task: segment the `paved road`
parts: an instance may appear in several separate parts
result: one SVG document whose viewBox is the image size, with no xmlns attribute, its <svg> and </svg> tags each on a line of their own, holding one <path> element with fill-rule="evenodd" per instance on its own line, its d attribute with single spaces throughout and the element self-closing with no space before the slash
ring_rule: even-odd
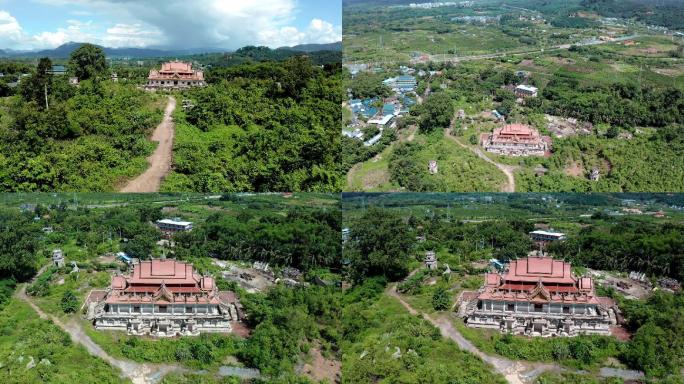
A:
<svg viewBox="0 0 684 384">
<path fill-rule="evenodd" d="M 151 140 L 159 143 L 153 154 L 146 159 L 150 165 L 148 169 L 142 174 L 128 183 L 125 187 L 121 189 L 121 192 L 137 193 L 156 192 L 160 189 L 161 183 L 171 170 L 173 144 L 175 129 L 175 125 L 173 121 L 172 115 L 176 107 L 176 101 L 174 97 L 170 96 L 167 104 L 162 122 L 158 126 L 153 133 Z"/>
<path fill-rule="evenodd" d="M 616 38 L 612 41 L 597 40 L 584 41 L 571 44 L 563 44 L 550 47 L 543 49 L 537 49 L 524 51 L 495 53 L 479 55 L 464 56 L 460 57 L 456 56 L 450 57 L 437 54 L 433 55 L 429 55 L 430 61 L 439 62 L 450 62 L 457 63 L 462 61 L 466 61 L 486 59 L 496 58 L 510 56 L 516 56 L 543 53 L 570 49 L 573 45 L 578 46 L 586 46 L 599 45 L 614 42 L 619 42 L 641 37 L 637 34 L 625 36 Z"/>
<path fill-rule="evenodd" d="M 439 329 L 443 337 L 453 340 L 460 348 L 477 356 L 493 367 L 496 372 L 504 376 L 509 383 L 514 384 L 530 384 L 534 382 L 539 375 L 545 372 L 565 372 L 570 370 L 557 364 L 523 361 L 516 361 L 496 356 L 486 354 L 480 350 L 463 336 L 452 324 L 451 313 L 443 314 L 436 318 L 433 318 L 425 313 L 420 313 L 408 304 L 396 290 L 396 284 L 392 284 L 387 290 L 386 293 L 397 300 L 413 315 L 420 315 L 427 321 Z M 609 368 L 602 368 L 598 375 L 602 377 L 618 377 L 629 380 L 638 380 L 644 377 L 642 372 Z M 581 371 L 571 371 L 577 373 Z"/>
</svg>

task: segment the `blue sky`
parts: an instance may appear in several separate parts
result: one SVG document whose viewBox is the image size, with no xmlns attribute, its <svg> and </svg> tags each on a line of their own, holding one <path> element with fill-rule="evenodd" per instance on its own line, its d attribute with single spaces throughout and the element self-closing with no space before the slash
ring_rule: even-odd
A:
<svg viewBox="0 0 684 384">
<path fill-rule="evenodd" d="M 274 47 L 311 43 L 327 43 L 341 40 L 341 0 L 0 0 L 0 49 L 6 48 L 23 50 L 53 48 L 69 41 L 90 42 L 111 47 L 212 48 L 234 49 L 247 45 L 263 45 Z"/>
</svg>

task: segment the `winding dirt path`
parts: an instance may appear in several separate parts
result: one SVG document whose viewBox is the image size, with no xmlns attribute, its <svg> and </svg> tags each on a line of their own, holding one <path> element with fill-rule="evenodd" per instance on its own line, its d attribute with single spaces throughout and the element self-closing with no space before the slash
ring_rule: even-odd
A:
<svg viewBox="0 0 684 384">
<path fill-rule="evenodd" d="M 172 153 L 175 130 L 175 125 L 173 121 L 172 115 L 176 107 L 176 101 L 173 96 L 169 96 L 163 119 L 154 131 L 151 140 L 159 143 L 153 154 L 146 159 L 150 165 L 146 171 L 128 183 L 120 192 L 129 193 L 136 193 L 157 192 L 160 188 L 161 183 L 171 169 L 172 161 Z"/>
<path fill-rule="evenodd" d="M 39 316 L 42 320 L 50 320 L 56 325 L 64 331 L 68 333 L 73 341 L 84 346 L 91 355 L 96 356 L 104 360 L 121 371 L 121 377 L 126 378 L 131 380 L 133 384 L 154 384 L 158 382 L 166 375 L 173 372 L 187 372 L 187 370 L 178 366 L 137 363 L 129 360 L 118 359 L 111 356 L 105 351 L 88 336 L 83 329 L 81 324 L 74 318 L 66 324 L 56 317 L 46 313 L 40 309 L 26 293 L 26 287 L 36 279 L 34 278 L 32 282 L 25 284 L 16 292 L 15 296 L 19 299 L 27 303 Z M 36 278 L 45 271 L 48 266 L 45 266 L 37 273 Z"/>
<path fill-rule="evenodd" d="M 453 340 L 460 348 L 479 357 L 481 359 L 492 366 L 496 372 L 504 376 L 509 383 L 514 384 L 526 384 L 530 382 L 523 380 L 524 372 L 533 370 L 537 367 L 532 368 L 530 363 L 515 362 L 510 360 L 494 356 L 487 355 L 478 349 L 470 342 L 458 332 L 445 315 L 435 319 L 425 313 L 420 313 L 408 304 L 396 290 L 396 283 L 387 290 L 387 294 L 399 301 L 412 315 L 419 315 L 424 319 L 440 330 L 443 337 Z M 538 374 L 543 373 L 541 370 Z"/>
<path fill-rule="evenodd" d="M 452 135 L 455 119 L 453 119 L 450 128 L 444 130 L 444 136 L 453 141 L 462 147 L 469 150 L 485 161 L 497 167 L 507 178 L 507 183 L 502 186 L 501 192 L 515 192 L 516 188 L 514 173 L 515 167 L 499 163 L 496 162 L 487 156 L 480 148 L 468 146 L 463 143 L 456 137 Z"/>
<path fill-rule="evenodd" d="M 427 314 L 418 312 L 396 291 L 396 283 L 389 286 L 386 293 L 401 303 L 411 315 L 418 315 L 439 329 L 443 337 L 453 340 L 460 348 L 475 355 L 493 367 L 496 372 L 504 376 L 509 384 L 532 384 L 538 376 L 545 372 L 565 372 L 570 370 L 557 364 L 536 362 L 510 360 L 502 357 L 485 354 L 462 335 L 454 326 L 448 313 L 433 318 Z M 636 371 L 617 369 L 610 369 L 602 368 L 598 375 L 602 377 L 619 377 L 632 380 L 643 379 L 643 373 Z M 571 371 L 575 373 L 587 373 L 580 371 Z"/>
</svg>

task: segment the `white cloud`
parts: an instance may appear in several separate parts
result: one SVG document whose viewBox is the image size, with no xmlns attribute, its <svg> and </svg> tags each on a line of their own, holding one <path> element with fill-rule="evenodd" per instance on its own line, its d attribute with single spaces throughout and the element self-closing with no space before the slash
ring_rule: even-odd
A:
<svg viewBox="0 0 684 384">
<path fill-rule="evenodd" d="M 258 37 L 259 43 L 272 47 L 291 46 L 302 44 L 317 43 L 331 43 L 341 40 L 341 27 L 336 27 L 326 21 L 319 19 L 313 19 L 306 30 L 300 31 L 294 27 L 288 26 L 277 29 L 273 28 L 264 30 L 258 33 Z"/>
<path fill-rule="evenodd" d="M 162 43 L 163 36 L 160 31 L 153 27 L 143 27 L 143 25 L 139 23 L 133 24 L 124 24 L 120 23 L 112 27 L 107 29 L 103 41 L 104 45 L 108 47 L 144 47 Z"/>
<path fill-rule="evenodd" d="M 45 31 L 32 35 L 25 32 L 16 19 L 8 11 L 0 11 L 0 48 L 27 49 L 34 49 L 53 48 L 70 41 L 96 41 L 97 37 L 92 22 L 84 22 L 77 20 L 67 20 L 67 28 L 58 28 L 54 31 Z"/>
<path fill-rule="evenodd" d="M 316 43 L 330 43 L 340 41 L 342 38 L 342 31 L 341 26 L 334 26 L 330 23 L 320 19 L 313 19 L 310 24 L 307 33 L 307 38 L 310 39 L 309 42 Z"/>
<path fill-rule="evenodd" d="M 162 7 L 159 0 L 32 0 L 47 6 L 62 8 L 64 14 L 80 17 L 90 14 L 101 25 L 70 19 L 66 26 L 29 35 L 23 32 L 17 20 L 5 11 L 0 11 L 0 48 L 6 47 L 27 49 L 54 47 L 69 41 L 86 41 L 113 47 L 151 47 L 198 48 L 219 47 L 233 49 L 248 45 L 263 45 L 274 47 L 311 43 L 327 43 L 341 40 L 341 26 L 333 24 L 321 18 L 313 18 L 307 26 L 298 28 L 298 15 L 301 11 L 299 0 L 164 0 Z M 107 15 L 104 23 L 96 15 Z"/>
<path fill-rule="evenodd" d="M 16 19 L 9 12 L 5 11 L 0 11 L 0 43 L 4 43 L 4 45 L 13 45 L 20 41 L 23 33 L 21 27 Z"/>
<path fill-rule="evenodd" d="M 67 20 L 68 27 L 64 28 L 58 28 L 55 32 L 46 31 L 30 36 L 24 36 L 24 44 L 28 44 L 35 48 L 53 48 L 68 42 L 87 42 L 100 43 L 99 39 L 97 35 L 97 30 L 91 21 L 84 22 L 79 20 Z"/>
</svg>

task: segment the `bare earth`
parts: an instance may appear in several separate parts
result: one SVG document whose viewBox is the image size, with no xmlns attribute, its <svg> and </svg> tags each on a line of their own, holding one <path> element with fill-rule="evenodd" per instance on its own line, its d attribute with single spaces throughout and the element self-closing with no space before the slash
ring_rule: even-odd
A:
<svg viewBox="0 0 684 384">
<path fill-rule="evenodd" d="M 169 100 L 165 110 L 164 118 L 160 124 L 153 133 L 151 140 L 158 142 L 158 146 L 150 157 L 146 158 L 150 166 L 145 172 L 129 182 L 121 191 L 125 193 L 136 193 L 157 192 L 160 188 L 161 183 L 171 169 L 172 159 L 172 153 L 175 129 L 175 125 L 172 118 L 172 114 L 176 107 L 176 102 L 175 97 L 169 96 Z"/>
<path fill-rule="evenodd" d="M 341 362 L 336 360 L 327 359 L 321 354 L 320 345 L 315 345 L 310 351 L 312 358 L 312 362 L 304 365 L 301 369 L 300 374 L 303 374 L 317 382 L 323 381 L 331 383 L 340 383 L 341 379 Z"/>
</svg>

